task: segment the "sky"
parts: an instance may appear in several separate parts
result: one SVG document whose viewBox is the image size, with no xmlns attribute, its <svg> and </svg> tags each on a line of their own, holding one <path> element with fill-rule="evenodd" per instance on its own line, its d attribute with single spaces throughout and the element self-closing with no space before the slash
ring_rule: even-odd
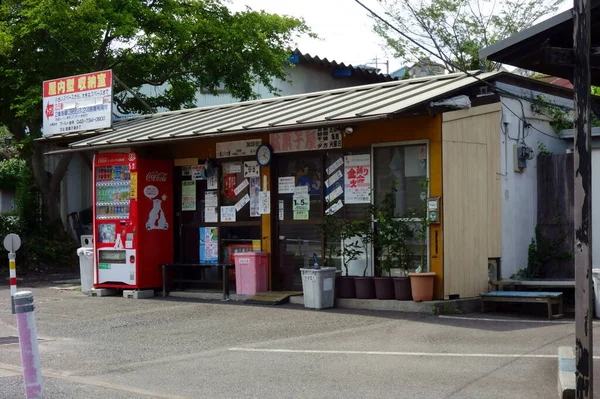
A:
<svg viewBox="0 0 600 399">
<path fill-rule="evenodd" d="M 320 36 L 321 40 L 301 37 L 296 46 L 304 53 L 354 65 L 367 64 L 375 66 L 376 60 L 382 72 L 386 72 L 385 62 L 389 60 L 389 69 L 390 73 L 404 65 L 402 62 L 392 57 L 392 53 L 384 49 L 382 40 L 374 33 L 372 28 L 373 24 L 366 11 L 357 3 L 353 0 L 231 0 L 231 10 L 239 11 L 244 10 L 247 5 L 256 10 L 264 10 L 269 13 L 284 14 L 296 17 L 303 17 L 310 28 Z M 361 0 L 365 5 L 382 16 L 383 10 L 376 0 Z M 563 11 L 572 7 L 572 3 L 567 0 L 560 7 L 559 12 Z"/>
</svg>

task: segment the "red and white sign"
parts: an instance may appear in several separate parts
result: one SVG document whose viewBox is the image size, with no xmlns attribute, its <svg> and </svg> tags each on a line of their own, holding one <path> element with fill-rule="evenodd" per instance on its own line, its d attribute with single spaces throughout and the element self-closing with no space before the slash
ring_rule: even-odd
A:
<svg viewBox="0 0 600 399">
<path fill-rule="evenodd" d="M 371 173 L 370 154 L 362 154 L 360 155 L 350 155 L 344 157 L 344 194 L 345 196 L 344 203 L 349 204 L 370 203 L 370 193 Z"/>
<path fill-rule="evenodd" d="M 270 134 L 270 143 L 274 153 L 297 152 L 305 151 L 324 150 L 342 147 L 342 136 L 339 130 L 331 128 L 318 129 L 279 133 Z"/>
<path fill-rule="evenodd" d="M 97 72 L 51 80 L 43 82 L 43 132 L 44 136 L 105 128 L 110 127 L 112 120 L 112 70 L 106 70 Z"/>
</svg>

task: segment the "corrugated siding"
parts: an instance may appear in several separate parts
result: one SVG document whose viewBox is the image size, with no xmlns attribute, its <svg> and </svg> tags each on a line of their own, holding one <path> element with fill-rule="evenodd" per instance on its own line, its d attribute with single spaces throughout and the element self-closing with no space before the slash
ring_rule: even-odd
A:
<svg viewBox="0 0 600 399">
<path fill-rule="evenodd" d="M 365 118 L 383 117 L 406 110 L 423 103 L 444 97 L 455 91 L 478 82 L 476 78 L 461 73 L 351 87 L 277 98 L 162 113 L 124 120 L 113 121 L 113 128 L 95 132 L 81 132 L 56 136 L 60 138 L 85 138 L 70 145 L 74 149 L 165 140 L 190 137 L 204 137 L 226 133 L 233 134 L 248 132 L 262 132 L 274 129 L 288 129 L 293 130 L 339 122 L 350 122 Z M 488 79 L 500 74 L 500 72 L 484 73 L 475 72 L 479 79 Z"/>
<path fill-rule="evenodd" d="M 465 110 L 457 111 L 444 114 L 442 141 L 443 160 L 444 276 L 444 297 L 457 294 L 461 297 L 473 297 L 487 291 L 487 259 L 501 256 L 502 240 L 500 162 L 500 104 L 494 104 Z"/>
</svg>

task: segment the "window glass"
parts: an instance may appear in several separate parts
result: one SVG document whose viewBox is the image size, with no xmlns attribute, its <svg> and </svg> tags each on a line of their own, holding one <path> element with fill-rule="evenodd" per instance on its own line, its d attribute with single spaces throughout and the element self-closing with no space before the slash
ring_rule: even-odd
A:
<svg viewBox="0 0 600 399">
<path fill-rule="evenodd" d="M 219 206 L 242 206 L 236 212 L 236 222 L 245 221 L 260 221 L 260 216 L 258 212 L 258 197 L 260 189 L 260 177 L 244 177 L 244 168 L 243 161 L 237 161 L 233 162 L 224 162 L 220 164 L 220 184 L 219 189 L 221 201 Z"/>
<path fill-rule="evenodd" d="M 283 204 L 283 212 L 284 220 L 321 220 L 323 215 L 323 201 L 322 156 L 309 156 L 306 154 L 303 156 L 287 156 L 278 158 L 278 208 Z M 304 186 L 308 192 L 308 205 L 298 200 L 303 198 L 296 196 L 296 202 L 294 202 L 294 195 L 291 190 L 292 183 L 294 188 Z M 284 186 L 290 188 L 289 192 L 281 192 Z M 286 184 L 283 183 L 288 179 Z"/>
<path fill-rule="evenodd" d="M 322 244 L 321 231 L 317 226 L 304 224 L 299 224 L 295 225 L 286 225 L 280 226 L 279 235 L 279 261 L 281 285 L 283 289 L 299 289 L 302 285 L 300 268 L 311 268 L 314 264 L 312 255 L 316 254 L 320 262 L 322 258 Z"/>
</svg>

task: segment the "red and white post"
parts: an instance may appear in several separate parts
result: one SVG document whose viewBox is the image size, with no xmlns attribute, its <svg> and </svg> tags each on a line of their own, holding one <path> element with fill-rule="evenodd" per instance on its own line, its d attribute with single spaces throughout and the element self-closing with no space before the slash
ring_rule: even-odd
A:
<svg viewBox="0 0 600 399">
<path fill-rule="evenodd" d="M 26 399 L 43 399 L 44 395 L 43 390 L 43 382 L 41 372 L 40 359 L 38 345 L 37 328 L 35 318 L 33 300 L 34 302 L 33 294 L 29 291 L 23 291 L 15 294 L 14 299 L 15 311 L 17 319 L 17 323 L 23 371 Z"/>
<path fill-rule="evenodd" d="M 12 314 L 15 314 L 14 296 L 17 292 L 16 277 L 16 253 L 12 252 L 8 254 L 9 260 L 9 268 L 10 286 L 11 304 Z"/>
</svg>

